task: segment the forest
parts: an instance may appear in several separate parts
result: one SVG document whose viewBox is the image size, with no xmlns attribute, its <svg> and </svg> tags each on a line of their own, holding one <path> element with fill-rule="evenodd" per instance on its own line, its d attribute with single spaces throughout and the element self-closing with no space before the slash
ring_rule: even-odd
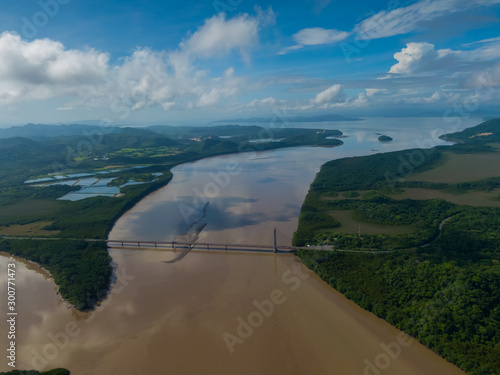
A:
<svg viewBox="0 0 500 375">
<path fill-rule="evenodd" d="M 95 242 L 68 240 L 47 240 L 43 241 L 29 240 L 3 240 L 2 245 L 2 250 L 16 256 L 35 262 L 49 271 L 59 289 L 60 295 L 79 310 L 84 311 L 92 309 L 97 302 L 105 298 L 110 285 L 111 271 L 110 265 L 111 259 L 107 250 L 107 245 L 104 241 Z"/>
</svg>

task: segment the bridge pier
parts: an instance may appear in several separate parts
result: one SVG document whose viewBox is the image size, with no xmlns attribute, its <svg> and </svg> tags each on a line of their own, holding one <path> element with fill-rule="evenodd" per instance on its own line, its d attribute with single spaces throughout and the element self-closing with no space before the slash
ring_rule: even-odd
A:
<svg viewBox="0 0 500 375">
<path fill-rule="evenodd" d="M 277 253 L 277 243 L 276 232 L 276 228 L 274 228 L 274 244 L 273 253 Z"/>
</svg>

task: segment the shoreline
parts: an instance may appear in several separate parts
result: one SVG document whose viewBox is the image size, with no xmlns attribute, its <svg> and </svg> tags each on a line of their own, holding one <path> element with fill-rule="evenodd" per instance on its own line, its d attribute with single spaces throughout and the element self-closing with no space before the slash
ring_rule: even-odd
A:
<svg viewBox="0 0 500 375">
<path fill-rule="evenodd" d="M 51 272 L 43 266 L 33 261 L 29 260 L 25 258 L 19 257 L 3 251 L 0 251 L 0 256 L 7 258 L 11 258 L 18 262 L 20 262 L 26 265 L 30 265 L 35 266 L 44 271 L 43 273 L 36 270 L 33 271 L 41 274 L 53 284 L 56 290 L 56 294 L 59 298 L 61 302 L 65 304 L 68 309 L 70 309 L 81 312 L 87 312 L 82 310 L 79 310 L 72 304 L 61 295 L 59 285 L 57 285 Z M 46 275 L 42 274 L 45 273 Z M 34 269 L 29 269 L 32 270 Z"/>
<path fill-rule="evenodd" d="M 117 266 L 112 266 L 112 273 L 110 277 L 110 286 L 107 290 L 107 293 L 105 297 L 97 301 L 91 308 L 87 309 L 79 309 L 60 294 L 60 286 L 56 283 L 54 278 L 51 272 L 45 267 L 38 263 L 25 258 L 21 257 L 2 251 L 0 251 L 0 256 L 7 258 L 13 258 L 15 261 L 20 262 L 28 266 L 34 266 L 38 268 L 44 272 L 27 268 L 41 274 L 53 284 L 56 290 L 56 294 L 59 298 L 61 302 L 65 304 L 67 308 L 76 312 L 85 313 L 90 313 L 96 310 L 102 302 L 106 300 L 111 293 L 112 289 L 112 285 L 116 282 L 116 272 Z M 109 247 L 108 252 L 109 254 Z"/>
</svg>

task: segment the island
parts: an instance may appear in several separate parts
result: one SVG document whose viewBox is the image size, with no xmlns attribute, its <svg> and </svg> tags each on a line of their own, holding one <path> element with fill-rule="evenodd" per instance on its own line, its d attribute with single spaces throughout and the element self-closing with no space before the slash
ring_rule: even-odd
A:
<svg viewBox="0 0 500 375">
<path fill-rule="evenodd" d="M 393 140 L 394 139 L 390 137 L 385 135 L 382 135 L 378 137 L 378 140 L 381 142 L 389 142 Z"/>
</svg>

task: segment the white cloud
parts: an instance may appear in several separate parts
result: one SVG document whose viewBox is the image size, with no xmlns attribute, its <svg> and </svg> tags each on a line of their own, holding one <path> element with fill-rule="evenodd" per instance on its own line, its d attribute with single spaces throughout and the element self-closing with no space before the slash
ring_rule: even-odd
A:
<svg viewBox="0 0 500 375">
<path fill-rule="evenodd" d="M 483 91 L 490 91 L 491 93 L 493 87 L 500 87 L 500 62 L 488 69 L 482 69 L 476 72 L 467 80 L 466 85 L 467 88 L 487 89 Z"/>
<path fill-rule="evenodd" d="M 239 17 L 227 20 L 225 13 L 220 13 L 205 21 L 205 24 L 200 27 L 190 38 L 180 44 L 181 49 L 191 53 L 207 57 L 215 56 L 221 53 L 226 53 L 236 48 L 240 49 L 249 48 L 256 44 L 257 40 L 259 24 L 257 18 L 246 15 L 240 15 Z"/>
<path fill-rule="evenodd" d="M 293 35 L 294 40 L 299 44 L 287 47 L 283 49 L 276 54 L 283 55 L 293 50 L 297 50 L 303 48 L 304 46 L 333 44 L 341 41 L 347 38 L 351 34 L 347 32 L 334 29 L 326 29 L 318 27 L 308 28 L 302 29 Z"/>
<path fill-rule="evenodd" d="M 436 50 L 434 45 L 429 43 L 408 43 L 405 49 L 404 47 L 401 52 L 397 52 L 393 57 L 399 62 L 392 66 L 389 73 L 398 74 L 403 74 L 407 75 L 433 70 L 440 67 L 443 67 L 446 63 L 451 61 L 459 52 L 455 52 L 448 50 Z"/>
<path fill-rule="evenodd" d="M 318 93 L 315 97 L 311 99 L 305 104 L 294 106 L 290 106 L 290 109 L 304 110 L 325 109 L 337 108 L 356 107 L 367 105 L 368 101 L 367 96 L 363 93 L 359 93 L 357 97 L 351 97 L 345 94 L 343 90 L 343 86 L 339 84 L 335 84 Z"/>
<path fill-rule="evenodd" d="M 477 41 L 469 43 L 464 44 L 463 46 L 468 46 L 480 44 L 495 44 L 499 42 L 500 42 L 500 37 L 493 37 L 495 38 L 490 38 Z"/>
<path fill-rule="evenodd" d="M 311 99 L 311 103 L 314 104 L 321 104 L 330 103 L 333 101 L 337 101 L 342 100 L 344 96 L 342 88 L 342 85 L 338 84 L 336 84 L 319 93 L 314 97 L 316 98 Z"/>
<path fill-rule="evenodd" d="M 294 46 L 290 46 L 283 49 L 276 54 L 280 55 L 284 55 L 288 53 L 290 51 L 297 50 L 303 48 L 303 46 L 301 45 L 292 45 Z"/>
<path fill-rule="evenodd" d="M 320 14 L 322 10 L 328 6 L 333 0 L 313 0 L 314 2 L 314 4 L 313 13 L 318 14 Z M 309 1 L 311 0 L 307 0 Z"/>
<path fill-rule="evenodd" d="M 445 98 L 440 92 L 435 92 L 429 97 L 410 97 L 404 98 L 404 102 L 412 104 L 429 104 L 438 102 Z M 445 97 L 450 97 L 449 95 Z"/>
<path fill-rule="evenodd" d="M 341 41 L 345 39 L 349 36 L 349 32 L 341 31 L 334 29 L 327 29 L 316 27 L 314 28 L 306 28 L 301 30 L 293 35 L 294 40 L 300 45 L 313 45 L 330 44 L 335 43 Z"/>
<path fill-rule="evenodd" d="M 381 89 L 367 88 L 366 90 L 365 88 L 366 94 L 366 96 L 371 97 L 377 94 L 381 93 L 385 93 L 389 90 L 385 89 Z"/>
<path fill-rule="evenodd" d="M 388 37 L 408 33 L 417 29 L 422 21 L 428 21 L 442 17 L 453 13 L 462 12 L 482 6 L 494 5 L 500 3 L 500 0 L 423 0 L 408 6 L 391 10 L 382 11 L 366 19 L 358 24 L 355 29 L 357 34 L 360 39 L 374 39 Z"/>
<path fill-rule="evenodd" d="M 225 73 L 223 77 L 217 78 L 210 80 L 210 84 L 203 90 L 202 89 L 198 100 L 194 106 L 197 107 L 206 107 L 216 105 L 223 98 L 227 98 L 237 94 L 243 86 L 243 82 L 240 78 L 234 77 L 234 68 L 229 68 Z"/>
<path fill-rule="evenodd" d="M 488 44 L 475 50 L 456 50 L 444 49 L 436 50 L 434 45 L 429 43 L 408 43 L 406 47 L 401 52 L 397 52 L 393 57 L 399 62 L 392 66 L 389 73 L 394 74 L 405 75 L 434 74 L 442 70 L 447 70 L 449 74 L 455 72 L 459 69 L 472 69 L 475 63 L 491 61 L 500 58 L 500 41 Z"/>
<path fill-rule="evenodd" d="M 284 104 L 286 102 L 283 100 L 278 100 L 273 97 L 267 97 L 269 98 L 261 99 L 256 99 L 246 104 L 247 107 L 273 107 L 275 106 Z"/>
<path fill-rule="evenodd" d="M 0 35 L 0 103 L 10 103 L 21 100 L 44 99 L 64 95 L 73 95 L 78 93 L 89 94 L 95 93 L 95 88 L 105 83 L 109 70 L 108 62 L 109 55 L 90 49 L 84 51 L 74 50 L 65 50 L 62 44 L 48 39 L 41 39 L 30 42 L 22 40 L 20 36 L 13 33 L 5 32 Z"/>
<path fill-rule="evenodd" d="M 105 106 L 116 112 L 124 113 L 128 110 L 139 110 L 146 107 L 158 105 L 167 110 L 177 107 L 181 108 L 190 102 L 196 107 L 207 107 L 217 104 L 222 99 L 236 96 L 242 89 L 251 87 L 244 78 L 235 76 L 234 69 L 230 67 L 221 77 L 210 77 L 210 72 L 196 67 L 197 60 L 209 57 L 222 57 L 234 50 L 240 51 L 246 60 L 249 55 L 249 50 L 259 42 L 259 28 L 273 22 L 274 14 L 271 9 L 264 12 L 258 8 L 256 17 L 245 14 L 229 19 L 222 13 L 209 19 L 192 35 L 183 41 L 175 51 L 155 51 L 140 47 L 129 56 L 123 58 L 115 65 L 110 64 L 109 55 L 92 49 L 80 50 L 67 50 L 62 43 L 48 39 L 24 40 L 17 34 L 8 32 L 0 33 L 0 104 L 7 104 L 27 100 L 40 100 L 58 97 L 72 98 L 71 102 L 61 106 L 58 110 L 70 110 L 80 107 L 95 108 Z"/>
</svg>

